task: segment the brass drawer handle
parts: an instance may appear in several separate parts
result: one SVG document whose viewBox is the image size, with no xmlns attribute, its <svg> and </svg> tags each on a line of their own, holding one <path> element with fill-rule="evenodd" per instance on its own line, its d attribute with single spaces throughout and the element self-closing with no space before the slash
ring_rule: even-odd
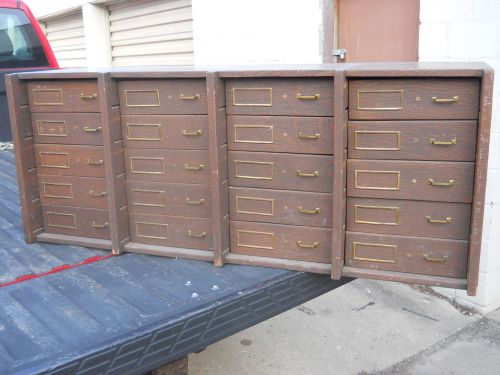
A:
<svg viewBox="0 0 500 375">
<path fill-rule="evenodd" d="M 87 158 L 86 163 L 89 165 L 97 166 L 105 164 L 104 163 L 104 161 L 102 160 L 95 161 L 88 159 Z"/>
<path fill-rule="evenodd" d="M 435 224 L 448 224 L 452 222 L 452 218 L 451 217 L 447 217 L 444 219 L 432 219 L 431 216 L 426 216 L 426 218 L 427 222 Z"/>
<path fill-rule="evenodd" d="M 299 240 L 295 243 L 300 247 L 305 248 L 319 248 L 319 242 L 308 243 L 304 243 L 304 242 Z"/>
<path fill-rule="evenodd" d="M 193 200 L 189 199 L 191 198 L 186 198 L 186 203 L 192 205 L 200 205 L 204 203 L 205 201 L 205 199 Z"/>
<path fill-rule="evenodd" d="M 304 209 L 304 208 L 299 206 L 298 209 L 299 212 L 305 214 L 319 214 L 320 212 L 320 208 L 315 208 L 314 210 Z"/>
<path fill-rule="evenodd" d="M 92 128 L 85 126 L 84 128 L 85 132 L 102 132 L 102 127 Z"/>
<path fill-rule="evenodd" d="M 201 95 L 200 94 L 196 94 L 192 96 L 186 96 L 183 94 L 181 94 L 180 97 L 181 100 L 197 100 L 201 98 Z"/>
<path fill-rule="evenodd" d="M 92 227 L 95 228 L 107 228 L 109 224 L 107 223 L 109 222 L 106 222 L 102 224 L 97 224 L 94 220 L 92 223 Z"/>
<path fill-rule="evenodd" d="M 449 259 L 448 256 L 444 256 L 441 258 L 433 258 L 431 255 L 427 254 L 423 254 L 423 257 L 426 261 L 440 263 L 446 263 L 448 260 Z"/>
<path fill-rule="evenodd" d="M 199 136 L 203 135 L 203 130 L 199 129 L 200 130 L 192 131 L 183 130 L 183 135 L 186 136 Z"/>
<path fill-rule="evenodd" d="M 205 232 L 203 232 L 200 234 L 193 233 L 191 230 L 188 230 L 188 236 L 196 238 L 201 238 L 206 237 L 207 233 Z"/>
<path fill-rule="evenodd" d="M 84 100 L 93 100 L 97 99 L 98 96 L 97 93 L 96 93 L 89 95 L 88 95 L 81 93 L 80 96 L 81 99 Z"/>
<path fill-rule="evenodd" d="M 106 191 L 102 192 L 96 192 L 92 190 L 90 192 L 90 196 L 95 197 L 103 197 L 107 195 Z"/>
<path fill-rule="evenodd" d="M 312 173 L 308 173 L 300 171 L 302 170 L 297 170 L 297 175 L 301 177 L 318 177 L 320 175 L 319 171 L 315 171 Z"/>
<path fill-rule="evenodd" d="M 300 93 L 299 92 L 296 96 L 297 99 L 304 100 L 319 100 L 320 98 L 320 94 L 308 95 L 304 95 Z"/>
<path fill-rule="evenodd" d="M 185 164 L 184 167 L 185 170 L 203 170 L 201 169 L 205 166 L 203 164 L 195 165 L 197 166 L 192 166 L 188 164 Z"/>
<path fill-rule="evenodd" d="M 459 99 L 459 96 L 453 96 L 453 98 L 441 98 L 433 97 L 431 98 L 433 103 L 458 103 Z"/>
<path fill-rule="evenodd" d="M 428 179 L 428 181 L 429 185 L 434 186 L 453 186 L 455 184 L 455 180 L 451 179 L 450 178 L 449 182 L 436 182 L 432 179 Z"/>
<path fill-rule="evenodd" d="M 455 145 L 457 144 L 457 140 L 458 139 L 454 138 L 450 141 L 438 141 L 434 138 L 430 138 L 430 144 L 437 145 Z"/>
<path fill-rule="evenodd" d="M 313 134 L 304 134 L 300 132 L 298 134 L 298 138 L 303 139 L 318 139 L 320 138 L 320 134 L 319 133 Z"/>
</svg>

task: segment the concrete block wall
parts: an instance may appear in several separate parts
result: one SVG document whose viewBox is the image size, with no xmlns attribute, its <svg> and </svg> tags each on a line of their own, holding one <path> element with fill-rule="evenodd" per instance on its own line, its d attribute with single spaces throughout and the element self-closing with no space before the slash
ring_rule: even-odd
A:
<svg viewBox="0 0 500 375">
<path fill-rule="evenodd" d="M 496 75 L 494 92 L 491 142 L 490 149 L 486 201 L 478 295 L 470 298 L 464 291 L 437 288 L 438 291 L 462 304 L 469 305 L 482 312 L 487 312 L 500 307 L 500 0 L 421 0 L 420 8 L 419 61 L 484 61 L 495 69 Z"/>
</svg>

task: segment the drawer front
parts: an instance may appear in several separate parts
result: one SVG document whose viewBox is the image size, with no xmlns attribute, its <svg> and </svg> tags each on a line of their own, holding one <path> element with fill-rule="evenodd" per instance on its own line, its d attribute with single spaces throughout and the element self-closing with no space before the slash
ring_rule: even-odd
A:
<svg viewBox="0 0 500 375">
<path fill-rule="evenodd" d="M 154 115 L 122 115 L 122 125 L 123 137 L 125 141 L 125 147 L 134 148 L 152 148 L 175 149 L 191 149 L 195 150 L 208 149 L 208 117 L 204 115 L 184 115 L 180 116 Z"/>
<path fill-rule="evenodd" d="M 333 118 L 323 117 L 288 117 L 266 116 L 228 116 L 227 120 L 228 128 L 228 150 L 304 153 L 317 154 L 333 154 Z"/>
<path fill-rule="evenodd" d="M 466 278 L 467 272 L 467 260 L 468 242 L 466 241 L 396 236 L 347 232 L 346 237 L 345 265 L 351 267 L 370 269 L 413 273 L 427 275 L 461 278 Z"/>
<path fill-rule="evenodd" d="M 212 250 L 212 230 L 211 219 L 175 217 L 171 216 L 142 214 L 130 214 L 130 220 L 131 238 L 133 242 L 163 246 L 175 247 L 206 250 Z"/>
<path fill-rule="evenodd" d="M 39 186 L 41 202 L 44 205 L 71 206 L 103 209 L 107 209 L 107 195 L 108 193 L 105 178 L 99 178 L 64 176 L 46 175 L 39 175 Z"/>
<path fill-rule="evenodd" d="M 246 187 L 258 187 L 274 189 L 280 189 L 331 193 L 333 184 L 333 158 L 330 156 L 308 155 L 284 154 L 256 152 L 251 152 L 229 151 L 229 171 L 230 185 Z"/>
<path fill-rule="evenodd" d="M 349 158 L 364 159 L 396 159 L 450 161 L 475 161 L 477 121 L 456 121 L 357 121 L 349 122 L 348 129 L 348 150 Z"/>
<path fill-rule="evenodd" d="M 206 185 L 182 184 L 135 181 L 127 181 L 127 191 L 129 212 L 188 217 L 192 217 L 211 218 L 211 195 L 210 186 Z M 224 185 L 227 192 L 227 179 Z"/>
<path fill-rule="evenodd" d="M 121 113 L 124 114 L 208 114 L 205 79 L 178 79 L 160 80 L 156 79 L 154 80 L 123 80 L 118 83 Z"/>
<path fill-rule="evenodd" d="M 102 131 L 103 129 L 101 122 L 100 114 L 96 113 L 34 113 L 32 116 L 32 124 L 36 143 L 59 144 L 101 145 L 103 145 Z"/>
<path fill-rule="evenodd" d="M 210 184 L 210 177 L 208 151 L 188 150 L 177 150 L 145 149 L 125 149 L 125 164 L 128 180 L 145 181 L 159 181 L 179 183 L 202 184 Z"/>
<path fill-rule="evenodd" d="M 295 225 L 331 228 L 332 218 L 332 194 L 296 192 L 282 190 L 258 189 L 249 188 L 230 187 L 230 215 L 233 220 L 242 221 L 252 221 Z"/>
<path fill-rule="evenodd" d="M 470 204 L 416 201 L 375 199 L 353 198 L 347 198 L 347 230 L 355 232 L 381 233 L 388 234 L 468 240 L 469 236 L 471 208 Z"/>
<path fill-rule="evenodd" d="M 228 115 L 278 115 L 321 116 L 333 116 L 333 78 L 288 78 L 284 79 L 268 78 L 244 78 L 242 79 L 226 79 L 226 106 Z"/>
<path fill-rule="evenodd" d="M 53 175 L 63 175 L 93 177 L 105 177 L 104 153 L 102 146 L 87 146 L 65 145 L 55 145 L 39 144 L 35 146 L 37 167 L 40 174 Z"/>
<path fill-rule="evenodd" d="M 99 97 L 96 80 L 52 80 L 48 81 L 29 81 L 27 84 L 29 103 L 31 112 L 100 112 Z"/>
<path fill-rule="evenodd" d="M 462 78 L 445 78 L 441 79 L 429 78 L 417 79 L 373 79 L 351 80 L 349 84 L 349 118 L 355 120 L 370 119 L 374 120 L 405 119 L 409 120 L 440 119 L 478 119 L 479 91 L 480 81 L 476 79 Z"/>
<path fill-rule="evenodd" d="M 110 239 L 109 219 L 109 215 L 107 210 L 85 208 L 67 207 L 47 205 L 42 205 L 42 209 L 45 232 L 73 236 L 106 239 Z"/>
<path fill-rule="evenodd" d="M 438 162 L 404 161 L 348 160 L 347 175 L 348 196 L 355 197 L 401 199 L 453 202 L 471 203 L 472 199 L 474 168 L 474 162 Z"/>
<path fill-rule="evenodd" d="M 230 231 L 231 253 L 238 254 L 307 261 L 325 263 L 330 263 L 332 235 L 331 230 L 320 228 L 258 223 L 235 221 L 230 221 Z"/>
</svg>

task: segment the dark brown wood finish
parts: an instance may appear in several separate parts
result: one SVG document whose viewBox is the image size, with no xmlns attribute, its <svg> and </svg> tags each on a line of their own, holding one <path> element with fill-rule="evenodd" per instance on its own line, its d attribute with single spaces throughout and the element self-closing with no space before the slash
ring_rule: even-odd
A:
<svg viewBox="0 0 500 375">
<path fill-rule="evenodd" d="M 396 159 L 446 161 L 475 161 L 477 121 L 456 120 L 454 121 L 351 121 L 348 125 L 348 135 L 349 143 L 348 152 L 349 158 L 358 159 Z"/>
<path fill-rule="evenodd" d="M 375 79 L 351 80 L 349 86 L 349 117 L 353 120 L 386 120 L 391 119 L 412 120 L 435 119 L 478 119 L 478 104 L 480 80 L 455 78 L 453 79 L 421 78 L 419 79 Z"/>
<path fill-rule="evenodd" d="M 227 162 L 228 158 L 227 137 L 226 118 L 224 94 L 224 83 L 219 77 L 217 73 L 207 73 L 207 90 L 208 116 L 210 125 L 209 130 L 209 153 L 210 171 L 212 226 L 212 248 L 214 252 L 214 264 L 221 267 L 225 261 L 225 257 L 229 251 L 229 224 L 228 191 L 224 188 L 228 182 Z M 221 146 L 221 140 L 225 143 Z"/>
<path fill-rule="evenodd" d="M 346 236 L 346 266 L 353 267 L 403 272 L 458 278 L 466 278 L 467 254 L 468 242 L 464 241 L 402 236 L 372 234 L 351 232 L 347 231 Z"/>
<path fill-rule="evenodd" d="M 331 247 L 331 229 L 308 227 L 250 222 L 231 221 L 230 231 L 231 229 L 231 253 L 293 260 L 306 261 L 325 263 L 330 263 Z"/>
<path fill-rule="evenodd" d="M 326 228 L 331 228 L 332 222 L 332 194 L 316 193 L 294 191 L 250 188 L 231 187 L 229 192 L 230 206 L 230 216 L 231 220 L 261 222 L 294 225 L 319 227 Z"/>
<path fill-rule="evenodd" d="M 33 135 L 29 130 L 31 122 L 29 111 L 26 82 L 20 81 L 17 76 L 9 75 L 6 78 L 6 88 L 8 96 L 8 101 L 14 148 L 19 189 L 25 240 L 28 243 L 35 243 L 37 235 L 43 230 L 43 225 L 40 201 L 38 197 L 38 182 L 36 177 L 37 171 L 33 162 L 34 158 Z M 31 149 L 31 153 L 27 152 Z"/>
<path fill-rule="evenodd" d="M 484 72 L 481 89 L 478 133 L 476 150 L 476 164 L 474 180 L 474 193 L 473 197 L 471 225 L 469 244 L 468 270 L 467 275 L 468 282 L 467 287 L 467 293 L 470 295 L 476 295 L 478 283 L 481 248 L 485 198 L 488 163 L 488 159 L 493 93 L 494 73 L 491 68 L 487 68 Z"/>
<path fill-rule="evenodd" d="M 31 112 L 100 112 L 100 107 L 99 105 L 100 101 L 99 91 L 96 80 L 53 80 L 45 81 L 31 81 L 27 83 L 28 97 Z"/>
<path fill-rule="evenodd" d="M 356 198 L 347 198 L 347 230 L 355 232 L 388 234 L 468 240 L 469 236 L 471 208 L 471 204 L 436 202 L 377 199 Z"/>
<path fill-rule="evenodd" d="M 301 117 L 279 116 L 228 116 L 228 146 L 230 151 L 253 151 L 321 154 L 333 154 L 333 118 L 325 117 Z"/>
<path fill-rule="evenodd" d="M 332 79 L 324 78 L 292 78 L 284 79 L 256 78 L 254 79 L 236 79 L 226 80 L 226 106 L 228 115 L 276 115 L 309 116 L 333 116 L 333 84 Z"/>
<path fill-rule="evenodd" d="M 246 187 L 258 187 L 276 189 L 284 189 L 306 191 L 325 192 L 329 193 L 332 191 L 333 171 L 332 165 L 333 159 L 331 156 L 289 154 L 281 153 L 245 152 L 235 151 L 229 151 L 229 175 L 230 185 Z"/>
<path fill-rule="evenodd" d="M 355 197 L 399 199 L 409 199 L 435 201 L 471 203 L 474 177 L 474 163 L 468 162 L 439 162 L 372 160 L 360 160 L 348 159 L 347 184 L 348 196 Z"/>
<path fill-rule="evenodd" d="M 118 85 L 120 101 L 120 106 L 122 114 L 186 114 L 190 115 L 201 114 L 207 114 L 207 102 L 205 80 L 201 79 L 171 79 L 167 80 L 125 80 L 119 81 Z"/>
</svg>

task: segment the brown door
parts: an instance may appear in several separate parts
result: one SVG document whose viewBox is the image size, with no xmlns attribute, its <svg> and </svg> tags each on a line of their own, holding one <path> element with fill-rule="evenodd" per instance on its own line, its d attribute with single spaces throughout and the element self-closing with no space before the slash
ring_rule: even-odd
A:
<svg viewBox="0 0 500 375">
<path fill-rule="evenodd" d="M 417 61 L 418 57 L 419 0 L 338 0 L 338 47 L 347 50 L 344 60 L 339 58 L 337 62 L 364 62 L 387 61 Z"/>
</svg>

